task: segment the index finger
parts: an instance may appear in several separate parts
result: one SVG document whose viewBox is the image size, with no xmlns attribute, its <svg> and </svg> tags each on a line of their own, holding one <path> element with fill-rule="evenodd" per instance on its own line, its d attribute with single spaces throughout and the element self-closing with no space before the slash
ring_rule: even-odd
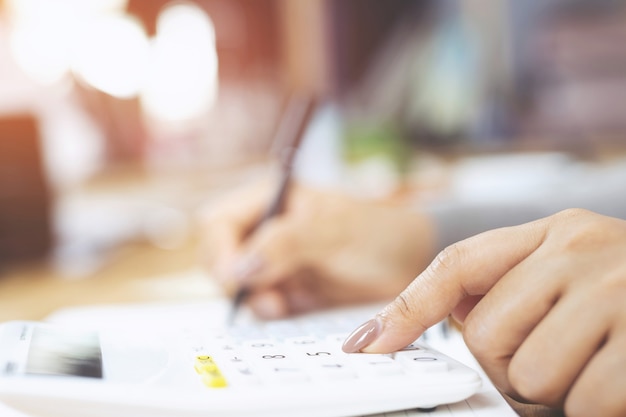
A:
<svg viewBox="0 0 626 417">
<path fill-rule="evenodd" d="M 447 317 L 465 297 L 486 294 L 501 277 L 538 248 L 544 240 L 547 228 L 545 219 L 522 225 L 492 230 L 461 241 L 448 247 L 438 254 L 434 261 L 392 302 L 372 319 L 355 330 L 344 343 L 343 349 L 347 352 L 355 352 L 384 353 L 399 350 L 417 339 L 426 329 Z"/>
</svg>

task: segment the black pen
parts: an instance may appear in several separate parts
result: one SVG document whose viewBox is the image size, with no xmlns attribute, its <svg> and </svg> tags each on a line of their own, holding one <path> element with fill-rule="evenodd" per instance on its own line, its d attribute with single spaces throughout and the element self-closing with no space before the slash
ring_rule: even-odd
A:
<svg viewBox="0 0 626 417">
<path fill-rule="evenodd" d="M 314 112 L 316 105 L 315 99 L 309 96 L 295 94 L 290 98 L 277 130 L 273 143 L 273 153 L 278 154 L 281 172 L 279 183 L 272 200 L 266 211 L 249 233 L 253 233 L 267 221 L 281 213 L 289 191 L 295 158 L 306 129 Z M 234 296 L 229 317 L 229 325 L 233 325 L 238 311 L 250 291 L 246 286 L 242 286 Z"/>
</svg>

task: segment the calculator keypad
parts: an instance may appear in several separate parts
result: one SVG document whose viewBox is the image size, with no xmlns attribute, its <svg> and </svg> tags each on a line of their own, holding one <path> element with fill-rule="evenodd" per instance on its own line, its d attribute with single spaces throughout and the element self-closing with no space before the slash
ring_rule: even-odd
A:
<svg viewBox="0 0 626 417">
<path fill-rule="evenodd" d="M 341 349 L 341 344 L 348 334 L 358 324 L 345 319 L 341 323 L 284 321 L 272 322 L 263 325 L 234 328 L 222 334 L 207 336 L 188 331 L 188 339 L 193 344 L 192 355 L 195 369 L 207 387 L 216 388 L 271 384 L 298 384 L 317 381 L 331 381 L 370 378 L 377 379 L 417 373 L 427 373 L 431 376 L 449 371 L 449 363 L 440 355 L 423 344 L 415 343 L 398 352 L 391 354 L 346 354 Z M 210 361 L 207 367 L 207 357 Z"/>
</svg>

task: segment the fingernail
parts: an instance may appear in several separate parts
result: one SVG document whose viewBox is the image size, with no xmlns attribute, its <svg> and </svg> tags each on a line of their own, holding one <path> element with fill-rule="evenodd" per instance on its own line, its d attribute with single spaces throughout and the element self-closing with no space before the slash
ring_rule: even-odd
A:
<svg viewBox="0 0 626 417">
<path fill-rule="evenodd" d="M 255 254 L 250 255 L 245 256 L 235 263 L 233 274 L 236 280 L 243 283 L 247 282 L 256 274 L 262 269 L 264 263 L 262 258 Z"/>
<path fill-rule="evenodd" d="M 342 345 L 342 350 L 347 353 L 355 353 L 360 351 L 372 343 L 378 336 L 382 328 L 382 324 L 377 317 L 368 321 L 363 324 L 351 333 Z"/>
</svg>

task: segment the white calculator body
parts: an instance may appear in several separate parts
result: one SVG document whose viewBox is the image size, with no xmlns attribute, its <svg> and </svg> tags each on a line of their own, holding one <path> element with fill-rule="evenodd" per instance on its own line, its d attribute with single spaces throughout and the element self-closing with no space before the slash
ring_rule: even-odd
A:
<svg viewBox="0 0 626 417">
<path fill-rule="evenodd" d="M 417 408 L 430 408 L 467 399 L 479 390 L 482 380 L 476 371 L 430 348 L 419 340 L 393 355 L 347 354 L 341 351 L 341 345 L 351 330 L 371 317 L 374 311 L 371 307 L 336 310 L 306 315 L 287 320 L 264 322 L 247 319 L 233 326 L 225 326 L 227 304 L 210 303 L 190 306 L 176 305 L 140 308 L 105 308 L 61 313 L 47 322 L 7 322 L 0 326 L 0 402 L 34 416 L 57 417 L 107 417 L 111 416 L 154 417 L 247 416 L 264 417 L 298 416 L 331 417 L 355 416 Z"/>
</svg>

